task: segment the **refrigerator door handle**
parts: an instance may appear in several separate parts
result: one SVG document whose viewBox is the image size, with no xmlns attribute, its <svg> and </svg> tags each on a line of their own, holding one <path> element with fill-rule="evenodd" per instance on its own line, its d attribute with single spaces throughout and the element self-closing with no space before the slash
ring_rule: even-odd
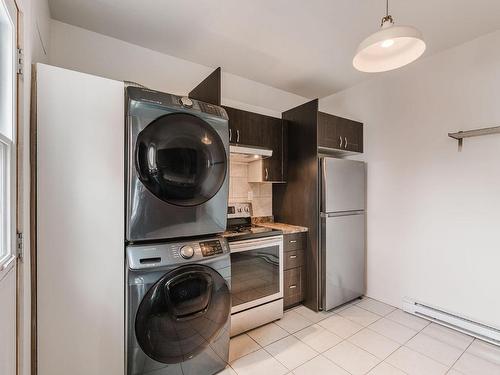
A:
<svg viewBox="0 0 500 375">
<path fill-rule="evenodd" d="M 366 212 L 363 210 L 354 210 L 354 211 L 334 212 L 327 213 L 323 212 L 320 213 L 320 217 L 323 218 L 334 217 L 349 216 L 363 214 Z"/>
</svg>

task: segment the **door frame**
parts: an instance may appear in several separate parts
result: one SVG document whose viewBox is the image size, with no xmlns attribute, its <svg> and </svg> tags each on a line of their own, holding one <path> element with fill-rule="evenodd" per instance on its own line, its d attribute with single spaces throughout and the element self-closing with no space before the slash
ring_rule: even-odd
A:
<svg viewBox="0 0 500 375">
<path fill-rule="evenodd" d="M 9 157 L 11 195 L 10 199 L 11 219 L 11 228 L 9 228 L 11 235 L 11 242 L 10 244 L 12 255 L 10 262 L 13 264 L 6 268 L 5 276 L 10 272 L 14 272 L 15 282 L 15 312 L 14 317 L 15 333 L 14 348 L 15 374 L 20 375 L 22 346 L 23 342 L 21 327 L 23 306 L 22 299 L 25 288 L 21 278 L 22 259 L 18 240 L 18 234 L 22 228 L 22 217 L 21 213 L 22 195 L 22 140 L 23 102 L 22 98 L 24 93 L 22 75 L 23 62 L 20 58 L 23 45 L 23 15 L 17 0 L 3 0 L 8 12 L 14 23 L 13 29 L 15 42 L 14 43 L 14 63 L 13 70 L 15 82 L 13 82 L 13 98 L 14 114 L 12 133 L 12 143 Z"/>
<path fill-rule="evenodd" d="M 24 117 L 24 102 L 23 98 L 24 92 L 24 62 L 23 58 L 24 50 L 24 15 L 19 5 L 17 0 L 11 0 L 17 11 L 16 44 L 16 107 L 15 136 L 16 158 L 15 162 L 16 178 L 15 184 L 16 188 L 15 207 L 16 236 L 14 240 L 16 252 L 16 337 L 16 374 L 21 375 L 23 347 L 26 329 L 29 322 L 24 322 L 24 330 L 21 325 L 25 303 L 23 298 L 28 287 L 23 280 L 23 276 L 26 271 L 23 267 L 22 263 L 24 263 L 23 255 L 24 251 L 22 239 L 23 235 L 23 221 L 24 215 L 22 214 L 23 194 L 23 171 L 24 129 L 23 125 Z"/>
</svg>

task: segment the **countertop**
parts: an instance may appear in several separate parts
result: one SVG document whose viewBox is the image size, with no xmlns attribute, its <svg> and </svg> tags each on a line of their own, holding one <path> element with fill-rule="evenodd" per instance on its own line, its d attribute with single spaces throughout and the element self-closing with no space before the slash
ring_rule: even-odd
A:
<svg viewBox="0 0 500 375">
<path fill-rule="evenodd" d="M 309 231 L 307 227 L 298 226 L 289 224 L 273 222 L 262 222 L 255 225 L 275 229 L 282 230 L 284 234 L 291 234 L 305 232 Z"/>
</svg>

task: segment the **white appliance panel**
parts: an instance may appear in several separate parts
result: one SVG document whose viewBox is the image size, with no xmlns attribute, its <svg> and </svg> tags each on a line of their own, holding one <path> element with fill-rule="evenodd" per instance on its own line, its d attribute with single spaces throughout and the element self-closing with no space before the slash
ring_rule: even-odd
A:
<svg viewBox="0 0 500 375">
<path fill-rule="evenodd" d="M 124 312 L 124 221 L 124 83 L 42 64 L 36 64 L 37 165 L 37 218 L 37 367 L 39 375 L 99 375 L 124 374 Z"/>
</svg>

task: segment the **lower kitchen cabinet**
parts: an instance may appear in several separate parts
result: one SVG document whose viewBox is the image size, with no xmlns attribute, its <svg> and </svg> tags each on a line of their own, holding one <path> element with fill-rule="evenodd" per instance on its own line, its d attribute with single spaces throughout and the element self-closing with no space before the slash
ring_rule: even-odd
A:
<svg viewBox="0 0 500 375">
<path fill-rule="evenodd" d="M 284 271 L 284 308 L 286 309 L 300 303 L 303 299 L 304 291 L 304 267 L 299 267 L 291 269 Z"/>
<path fill-rule="evenodd" d="M 304 298 L 305 288 L 305 250 L 307 233 L 303 232 L 302 233 L 284 234 L 284 309 L 289 308 L 302 302 Z"/>
</svg>

